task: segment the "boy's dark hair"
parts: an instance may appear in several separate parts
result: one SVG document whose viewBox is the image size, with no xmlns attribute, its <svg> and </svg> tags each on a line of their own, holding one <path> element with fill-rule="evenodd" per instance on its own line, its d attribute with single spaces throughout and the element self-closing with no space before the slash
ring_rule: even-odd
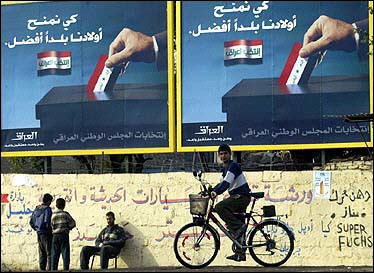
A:
<svg viewBox="0 0 374 273">
<path fill-rule="evenodd" d="M 114 220 L 115 218 L 115 216 L 113 212 L 111 211 L 110 211 L 106 213 L 106 216 L 112 216 Z"/>
<path fill-rule="evenodd" d="M 51 194 L 47 193 L 45 194 L 44 195 L 42 200 L 43 202 L 43 204 L 47 204 L 47 203 L 52 201 L 53 200 L 53 196 Z"/>
<path fill-rule="evenodd" d="M 56 201 L 56 207 L 61 210 L 63 210 L 65 207 L 66 202 L 65 199 L 61 198 L 58 198 Z"/>
<path fill-rule="evenodd" d="M 218 153 L 222 151 L 225 151 L 231 153 L 231 149 L 230 146 L 226 144 L 221 144 L 223 145 L 220 145 L 218 149 Z"/>
</svg>

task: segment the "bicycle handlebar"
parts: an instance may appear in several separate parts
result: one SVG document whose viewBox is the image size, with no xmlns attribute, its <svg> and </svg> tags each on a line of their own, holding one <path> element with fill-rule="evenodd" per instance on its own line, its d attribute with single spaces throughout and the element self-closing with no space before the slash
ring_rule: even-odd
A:
<svg viewBox="0 0 374 273">
<path fill-rule="evenodd" d="M 205 182 L 202 178 L 202 172 L 201 170 L 197 171 L 194 170 L 193 173 L 194 177 L 199 181 L 204 191 L 200 192 L 203 196 L 209 196 L 210 199 L 212 199 L 211 196 L 211 192 L 213 191 L 213 187 L 206 181 Z M 208 187 L 206 186 L 207 184 L 208 186 Z"/>
<path fill-rule="evenodd" d="M 203 191 L 201 192 L 202 196 L 207 196 L 212 199 L 211 197 L 211 193 L 213 190 L 212 186 L 209 185 L 208 188 L 204 185 L 203 186 Z"/>
</svg>

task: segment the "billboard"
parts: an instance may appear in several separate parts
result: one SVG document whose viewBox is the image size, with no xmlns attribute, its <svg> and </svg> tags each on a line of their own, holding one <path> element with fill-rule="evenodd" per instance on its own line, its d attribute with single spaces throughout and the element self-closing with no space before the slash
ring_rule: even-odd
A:
<svg viewBox="0 0 374 273">
<path fill-rule="evenodd" d="M 1 112 L 1 156 L 92 154 L 166 152 L 174 152 L 174 111 L 173 42 L 173 3 L 165 1 L 119 1 L 78 1 L 74 2 L 38 2 L 1 6 Z M 105 67 L 105 61 L 115 53 L 123 59 L 116 59 L 112 68 Z"/>
<path fill-rule="evenodd" d="M 177 150 L 181 152 L 192 151 L 209 151 L 216 150 L 217 145 L 224 143 L 230 144 L 234 150 L 262 150 L 351 147 L 365 147 L 365 141 L 372 143 L 372 129 L 369 122 L 354 124 L 344 122 L 344 116 L 373 112 L 372 63 L 372 55 L 367 54 L 368 44 L 363 43 L 358 39 L 356 44 L 349 44 L 351 48 L 343 47 L 343 38 L 336 35 L 343 35 L 343 29 L 351 27 L 349 42 L 354 43 L 359 33 L 352 31 L 352 23 L 356 22 L 355 28 L 369 31 L 372 38 L 372 13 L 369 17 L 368 1 L 315 1 L 311 2 L 299 1 L 182 1 L 177 3 L 177 111 Z M 323 32 L 331 35 L 335 32 L 334 43 L 327 48 L 320 48 L 308 56 L 299 56 L 304 40 L 304 35 L 309 30 L 309 35 L 305 36 L 306 42 L 311 42 L 319 38 Z M 318 31 L 314 29 L 322 26 L 321 20 L 330 23 L 329 27 Z"/>
</svg>

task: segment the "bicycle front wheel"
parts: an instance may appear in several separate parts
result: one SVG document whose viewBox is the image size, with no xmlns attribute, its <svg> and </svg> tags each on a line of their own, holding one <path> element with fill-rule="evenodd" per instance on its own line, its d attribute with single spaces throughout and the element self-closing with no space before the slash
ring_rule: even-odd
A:
<svg viewBox="0 0 374 273">
<path fill-rule="evenodd" d="M 190 223 L 181 228 L 177 233 L 175 237 L 174 244 L 174 250 L 177 260 L 183 265 L 188 268 L 195 269 L 203 268 L 207 266 L 213 261 L 217 254 L 219 249 L 219 238 L 216 230 L 209 225 L 207 227 L 204 231 L 204 225 L 199 223 Z"/>
<path fill-rule="evenodd" d="M 283 223 L 277 220 L 266 220 L 253 229 L 250 234 L 248 240 L 248 244 L 252 248 L 249 248 L 249 252 L 252 257 L 257 263 L 266 267 L 275 266 L 273 267 L 279 266 L 285 263 L 290 257 L 293 251 L 294 247 L 294 236 L 291 230 Z"/>
</svg>

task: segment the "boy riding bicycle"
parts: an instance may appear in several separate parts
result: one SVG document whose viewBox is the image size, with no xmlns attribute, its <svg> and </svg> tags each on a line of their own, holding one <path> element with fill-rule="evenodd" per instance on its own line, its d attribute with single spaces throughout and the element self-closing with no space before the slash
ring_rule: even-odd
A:
<svg viewBox="0 0 374 273">
<path fill-rule="evenodd" d="M 245 232 L 246 228 L 246 224 L 232 213 L 245 212 L 250 202 L 250 193 L 251 191 L 239 165 L 231 160 L 231 148 L 226 144 L 221 144 L 218 149 L 218 154 L 220 159 L 223 163 L 224 167 L 222 171 L 222 180 L 213 189 L 211 193 L 211 198 L 214 198 L 227 190 L 230 196 L 227 198 L 216 204 L 214 209 L 225 223 L 236 239 L 240 238 Z M 227 259 L 233 260 L 238 262 L 246 260 L 245 249 L 241 249 L 237 248 L 234 255 L 228 256 Z"/>
</svg>

